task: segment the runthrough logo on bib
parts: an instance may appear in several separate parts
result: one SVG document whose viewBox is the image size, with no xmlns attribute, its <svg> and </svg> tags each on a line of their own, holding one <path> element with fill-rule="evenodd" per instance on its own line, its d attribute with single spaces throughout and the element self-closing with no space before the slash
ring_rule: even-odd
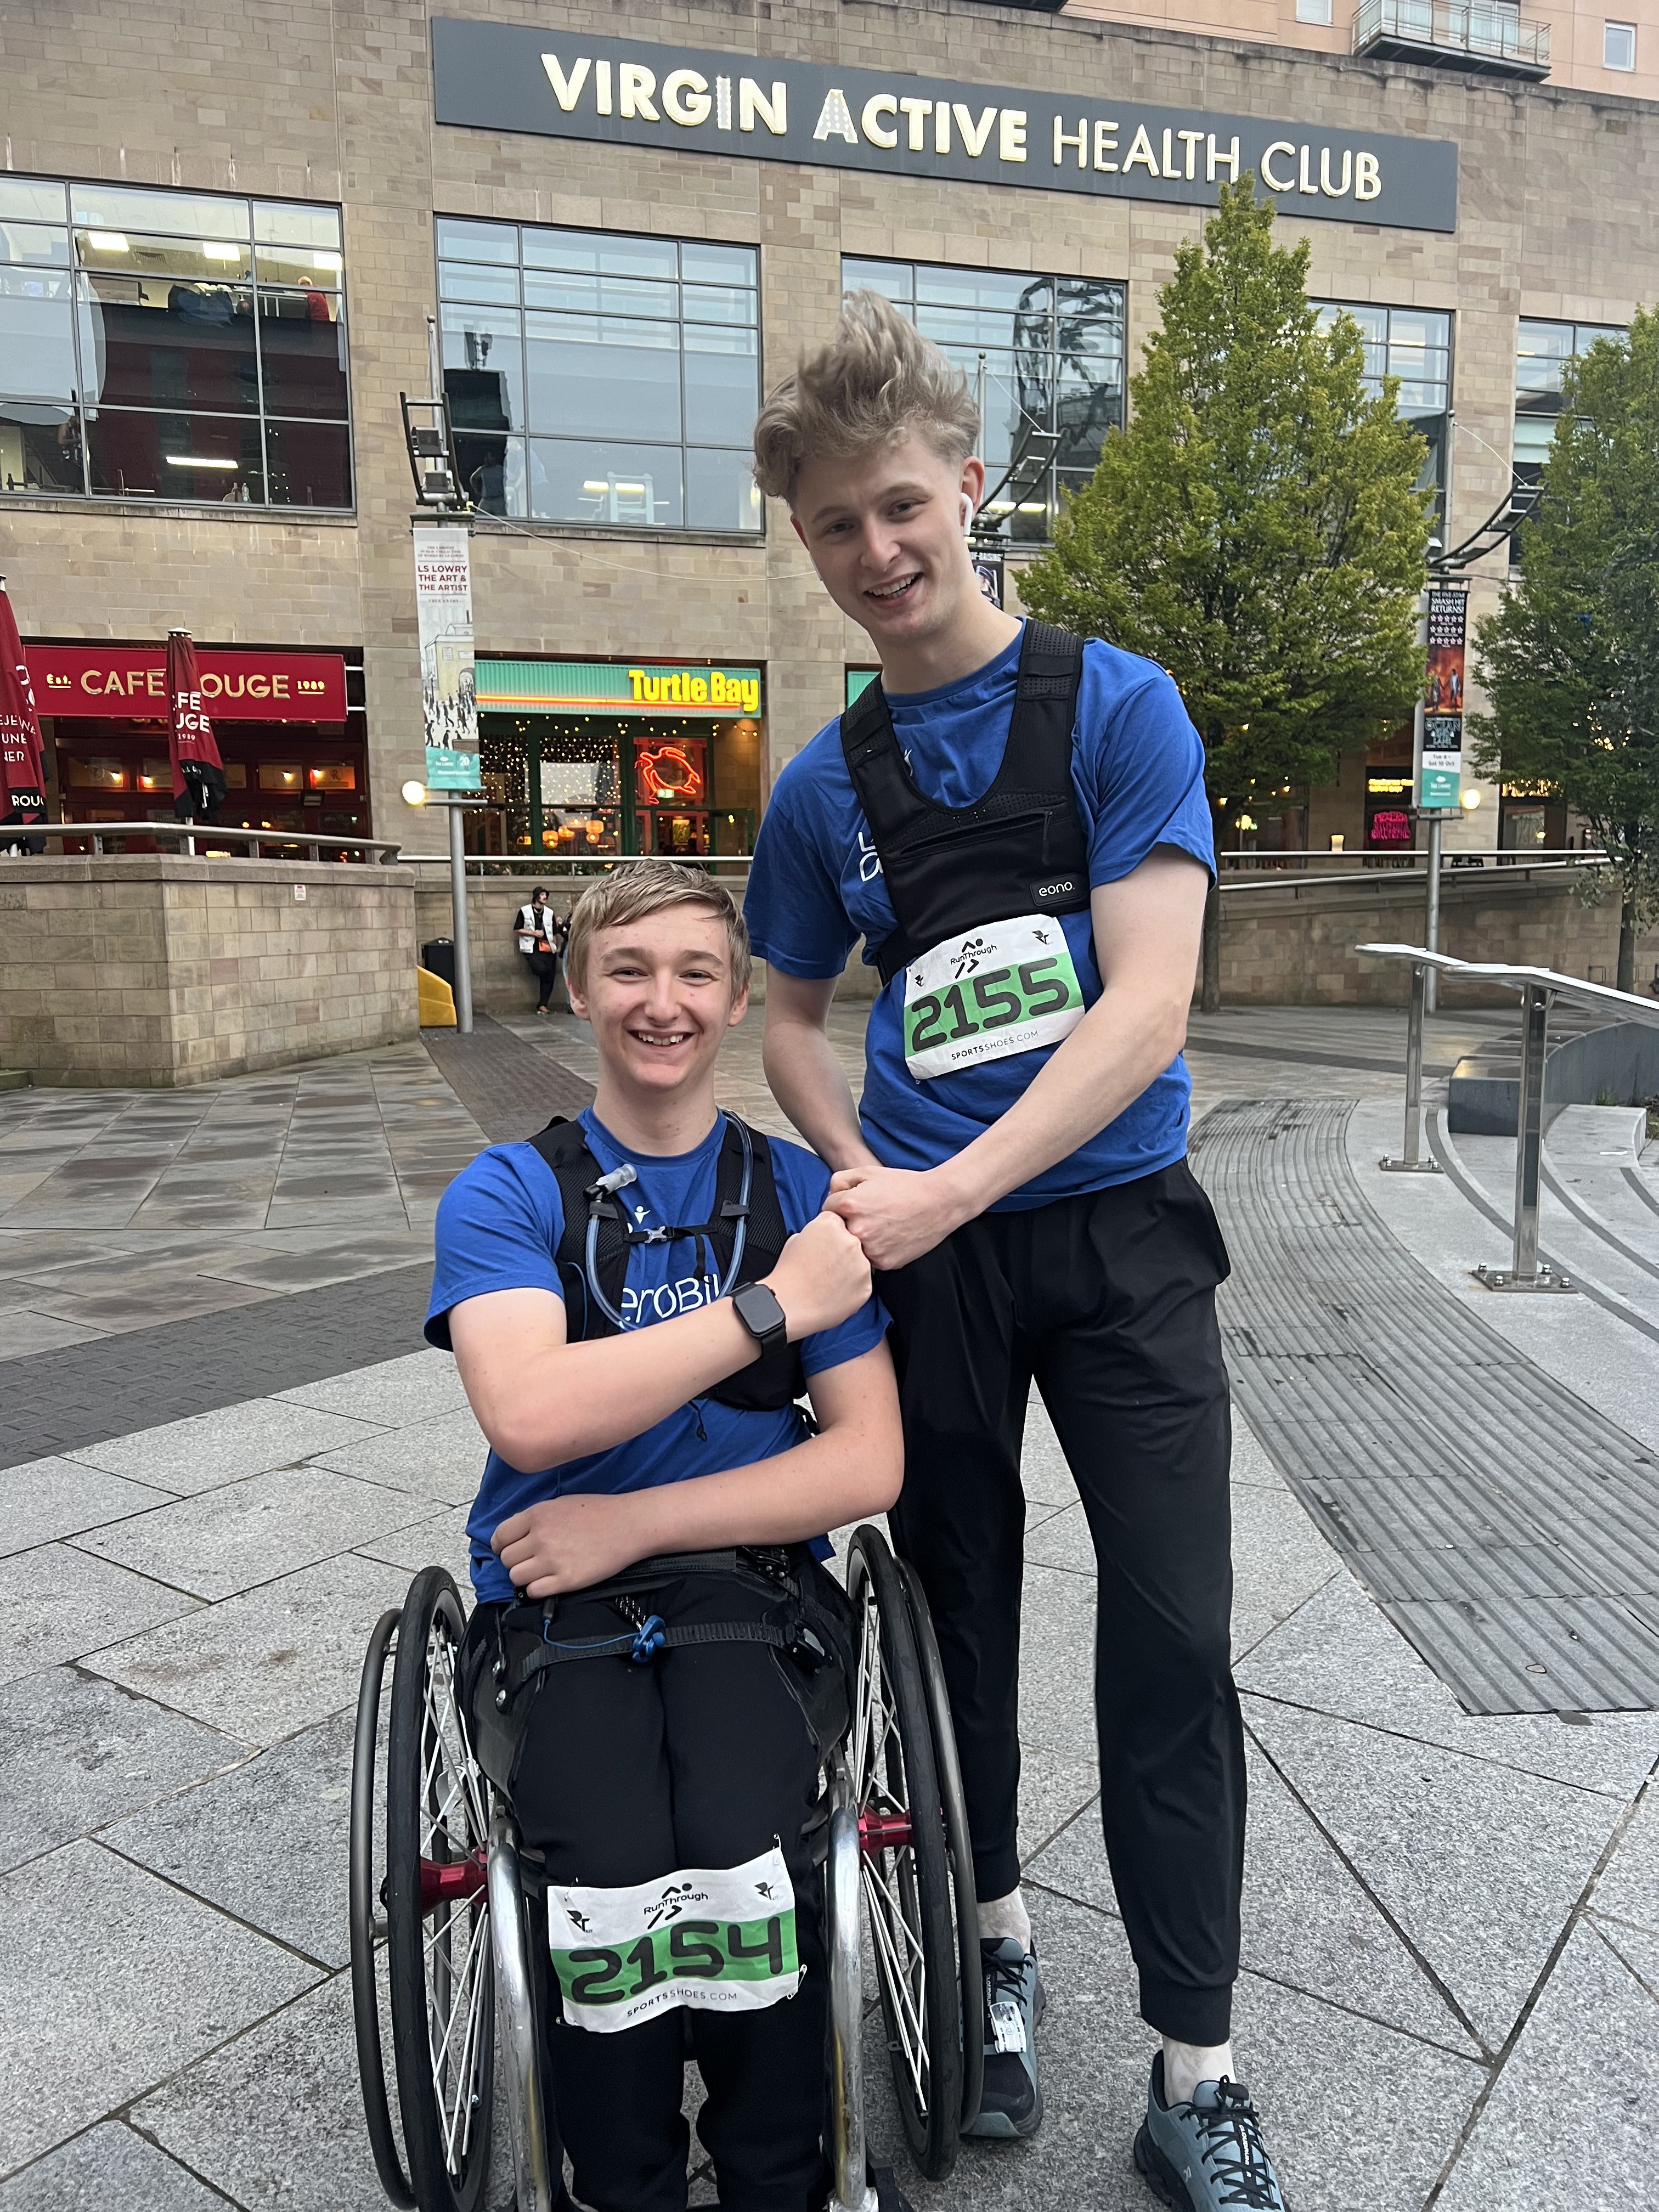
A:
<svg viewBox="0 0 1659 2212">
<path fill-rule="evenodd" d="M 1052 916 L 1039 913 L 1000 922 L 954 937 L 936 946 L 906 970 L 903 1024 L 906 1064 L 913 1077 L 921 1080 L 1059 1042 L 1081 1020 L 1085 1010 L 1082 993 L 1062 925 Z"/>
</svg>

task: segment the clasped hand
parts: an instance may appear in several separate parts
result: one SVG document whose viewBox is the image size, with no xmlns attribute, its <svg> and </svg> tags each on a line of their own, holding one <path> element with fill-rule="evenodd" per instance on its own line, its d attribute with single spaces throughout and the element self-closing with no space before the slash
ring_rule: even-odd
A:
<svg viewBox="0 0 1659 2212">
<path fill-rule="evenodd" d="M 824 1206 L 844 1222 L 874 1270 L 885 1273 L 902 1267 L 933 1249 L 969 1218 L 969 1212 L 937 1170 L 918 1171 L 874 1165 L 845 1169 L 834 1175 Z"/>
<path fill-rule="evenodd" d="M 542 1501 L 504 1520 L 493 1533 L 492 1547 L 521 1595 L 533 1600 L 586 1589 L 621 1571 L 648 1552 L 649 1544 L 641 1542 L 636 1497 L 581 1492 Z"/>
</svg>

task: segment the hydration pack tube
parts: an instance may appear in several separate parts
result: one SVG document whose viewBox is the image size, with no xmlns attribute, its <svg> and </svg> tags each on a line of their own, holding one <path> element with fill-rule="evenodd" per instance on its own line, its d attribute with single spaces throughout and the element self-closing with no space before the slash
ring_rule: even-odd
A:
<svg viewBox="0 0 1659 2212">
<path fill-rule="evenodd" d="M 1002 763 L 988 790 L 969 807 L 950 809 L 925 797 L 906 764 L 878 677 L 841 717 L 843 755 L 879 859 L 897 927 L 878 949 L 877 964 L 884 985 L 913 960 L 961 933 L 1021 915 L 1082 911 L 1090 902 L 1087 839 L 1070 777 L 1073 727 L 1085 642 L 1066 632 L 1028 618 L 1021 642 L 1016 694 Z"/>
<path fill-rule="evenodd" d="M 714 1218 L 701 1224 L 643 1231 L 632 1224 L 623 1195 L 629 1180 L 603 1175 L 580 1122 L 556 1117 L 531 1142 L 555 1174 L 564 1225 L 556 1255 L 564 1294 L 568 1340 L 587 1340 L 620 1333 L 622 1303 L 629 1257 L 635 1246 L 695 1239 L 696 1273 L 718 1275 L 721 1294 L 770 1274 L 791 1232 L 782 1215 L 768 1139 L 727 1113 L 717 1166 Z M 701 1395 L 735 1411 L 775 1412 L 791 1405 L 806 1388 L 798 1345 L 784 1342 Z"/>
</svg>

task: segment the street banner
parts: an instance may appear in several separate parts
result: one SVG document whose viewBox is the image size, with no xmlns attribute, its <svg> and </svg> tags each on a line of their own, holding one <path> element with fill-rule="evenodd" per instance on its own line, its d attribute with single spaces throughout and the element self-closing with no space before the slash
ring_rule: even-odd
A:
<svg viewBox="0 0 1659 2212">
<path fill-rule="evenodd" d="M 202 772 L 210 769 L 216 772 L 221 795 L 224 787 L 222 760 L 203 697 L 202 684 L 193 642 L 187 630 L 177 629 L 169 632 L 167 651 L 167 679 L 172 793 L 176 802 L 192 787 L 212 783 Z"/>
<path fill-rule="evenodd" d="M 1419 807 L 1425 811 L 1455 809 L 1460 805 L 1465 678 L 1467 590 L 1431 586 L 1428 592 L 1426 669 L 1423 699 L 1422 746 L 1419 774 Z"/>
<path fill-rule="evenodd" d="M 428 789 L 437 792 L 471 791 L 479 788 L 479 749 L 470 580 L 470 551 L 467 529 L 457 525 L 416 526 L 413 532 Z"/>
<path fill-rule="evenodd" d="M 41 733 L 30 678 L 3 577 L 0 577 L 0 817 L 11 823 L 44 820 L 46 814 L 44 761 Z"/>
</svg>

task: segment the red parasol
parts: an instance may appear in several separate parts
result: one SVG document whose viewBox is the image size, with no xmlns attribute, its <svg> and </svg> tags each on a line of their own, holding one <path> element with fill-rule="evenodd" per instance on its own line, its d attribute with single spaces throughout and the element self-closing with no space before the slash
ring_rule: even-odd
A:
<svg viewBox="0 0 1659 2212">
<path fill-rule="evenodd" d="M 193 811 L 205 814 L 223 793 L 225 784 L 221 757 L 204 702 L 194 646 L 187 630 L 173 629 L 167 641 L 167 675 L 169 714 L 169 750 L 174 802 L 190 797 Z"/>
<path fill-rule="evenodd" d="M 0 577 L 0 818 L 25 821 L 44 819 L 46 814 L 42 738 L 32 687 L 13 611 L 5 590 L 3 577 Z"/>
</svg>

